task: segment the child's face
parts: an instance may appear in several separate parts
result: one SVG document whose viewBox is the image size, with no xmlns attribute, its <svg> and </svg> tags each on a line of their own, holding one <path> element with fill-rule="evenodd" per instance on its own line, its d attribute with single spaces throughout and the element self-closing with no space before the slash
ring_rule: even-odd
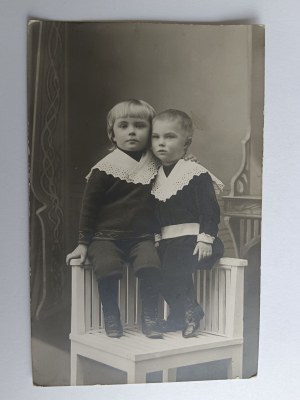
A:
<svg viewBox="0 0 300 400">
<path fill-rule="evenodd" d="M 114 123 L 113 128 L 113 138 L 117 146 L 121 149 L 127 151 L 140 151 L 144 150 L 149 146 L 150 128 L 150 122 L 144 119 L 131 117 L 124 117 L 122 118 L 117 118 Z"/>
<path fill-rule="evenodd" d="M 190 142 L 190 139 L 188 139 L 186 133 L 182 129 L 180 125 L 177 121 L 163 120 L 158 120 L 153 123 L 152 144 L 152 150 L 156 157 L 160 159 L 163 165 L 171 165 L 178 161 L 179 159 L 183 157 Z"/>
</svg>

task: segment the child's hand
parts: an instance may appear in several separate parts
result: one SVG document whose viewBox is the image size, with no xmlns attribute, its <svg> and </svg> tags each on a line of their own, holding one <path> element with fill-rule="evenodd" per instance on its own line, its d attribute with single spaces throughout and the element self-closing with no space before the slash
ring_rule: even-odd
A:
<svg viewBox="0 0 300 400">
<path fill-rule="evenodd" d="M 199 161 L 196 156 L 195 156 L 192 154 L 187 154 L 189 155 L 185 155 L 184 158 L 185 161 L 192 161 L 198 163 L 199 163 Z"/>
<path fill-rule="evenodd" d="M 212 254 L 212 245 L 207 243 L 202 242 L 198 242 L 195 247 L 193 254 L 193 255 L 197 255 L 198 252 L 198 261 L 211 256 Z"/>
<path fill-rule="evenodd" d="M 83 244 L 79 244 L 75 249 L 75 250 L 67 255 L 66 260 L 66 264 L 69 265 L 71 260 L 80 258 L 80 264 L 83 265 L 86 259 L 87 253 L 87 246 Z"/>
</svg>

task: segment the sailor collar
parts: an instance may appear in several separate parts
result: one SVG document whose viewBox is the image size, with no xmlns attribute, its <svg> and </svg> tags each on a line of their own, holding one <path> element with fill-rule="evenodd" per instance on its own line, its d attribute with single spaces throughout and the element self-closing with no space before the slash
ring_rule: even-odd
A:
<svg viewBox="0 0 300 400">
<path fill-rule="evenodd" d="M 198 176 L 204 173 L 209 173 L 210 177 L 211 176 L 216 193 L 222 191 L 224 186 L 222 182 L 211 173 L 207 169 L 201 165 L 193 161 L 188 161 L 180 159 L 176 164 L 168 176 L 166 176 L 162 165 L 159 169 L 151 192 L 155 198 L 161 201 L 165 201 L 174 195 L 176 195 L 178 191 L 182 190 L 192 180 L 194 176 Z"/>
<path fill-rule="evenodd" d="M 149 150 L 142 155 L 141 159 L 137 161 L 119 149 L 116 149 L 97 163 L 91 170 L 86 179 L 88 180 L 93 170 L 97 169 L 122 180 L 124 180 L 129 183 L 140 184 L 146 185 L 150 183 L 157 173 L 160 163 Z"/>
</svg>

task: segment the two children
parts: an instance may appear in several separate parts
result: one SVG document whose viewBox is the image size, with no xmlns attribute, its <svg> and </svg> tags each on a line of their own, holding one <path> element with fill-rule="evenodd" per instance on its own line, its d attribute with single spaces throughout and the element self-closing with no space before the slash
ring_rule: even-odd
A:
<svg viewBox="0 0 300 400">
<path fill-rule="evenodd" d="M 119 103 L 111 109 L 107 117 L 108 135 L 115 149 L 95 165 L 89 173 L 81 210 L 79 239 L 77 248 L 67 256 L 67 264 L 73 258 L 80 258 L 83 264 L 87 255 L 93 265 L 98 284 L 107 336 L 116 338 L 121 337 L 123 333 L 117 299 L 118 293 L 118 283 L 122 275 L 124 263 L 130 263 L 139 279 L 142 305 L 142 329 L 144 334 L 150 338 L 162 338 L 161 326 L 158 322 L 158 298 L 162 283 L 162 294 L 170 306 L 170 316 L 162 331 L 183 329 L 183 337 L 194 336 L 204 312 L 196 301 L 193 289 L 192 273 L 196 267 L 210 267 L 222 254 L 222 244 L 216 236 L 218 231 L 219 211 L 210 176 L 204 168 L 194 162 L 181 160 L 191 142 L 192 124 L 188 116 L 180 111 L 172 110 L 162 113 L 155 117 L 155 111 L 149 104 L 140 100 L 131 100 Z M 154 234 L 161 228 L 162 233 L 159 251 L 162 262 L 162 278 L 160 274 L 160 262 L 154 243 Z M 154 125 L 152 144 L 154 154 L 149 150 L 153 117 Z M 214 177 L 212 178 L 221 186 L 220 182 Z"/>
<path fill-rule="evenodd" d="M 182 328 L 182 333 L 185 338 L 195 336 L 204 313 L 195 296 L 192 276 L 194 271 L 201 268 L 211 268 L 214 264 L 223 254 L 223 244 L 217 236 L 220 219 L 220 212 L 214 189 L 213 182 L 222 190 L 223 184 L 202 166 L 194 162 L 184 160 L 183 158 L 192 140 L 193 129 L 192 122 L 188 115 L 178 110 L 167 110 L 155 116 L 153 121 L 152 148 L 154 155 L 161 160 L 162 165 L 159 170 L 153 186 L 152 193 L 156 198 L 155 212 L 161 227 L 161 234 L 159 238 L 159 252 L 162 265 L 162 293 L 170 308 L 169 317 L 164 327 L 164 331 L 174 331 Z"/>
</svg>

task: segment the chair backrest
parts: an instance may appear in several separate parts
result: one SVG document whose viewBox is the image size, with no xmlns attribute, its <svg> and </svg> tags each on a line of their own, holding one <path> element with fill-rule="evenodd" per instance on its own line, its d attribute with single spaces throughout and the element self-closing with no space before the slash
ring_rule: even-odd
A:
<svg viewBox="0 0 300 400">
<path fill-rule="evenodd" d="M 243 305 L 244 273 L 243 267 L 247 265 L 247 261 L 233 258 L 223 258 L 209 271 L 199 271 L 195 274 L 194 282 L 198 300 L 205 312 L 205 316 L 200 325 L 202 331 L 230 337 L 241 337 L 243 333 Z M 103 327 L 103 317 L 100 306 L 97 282 L 92 269 L 88 262 L 82 267 L 77 260 L 72 260 L 72 333 L 82 333 Z M 131 267 L 126 267 L 119 285 L 119 304 L 122 322 L 124 326 L 131 327 L 139 325 L 141 313 L 138 282 Z M 168 311 L 167 306 L 161 302 L 161 312 L 166 318 Z"/>
</svg>

